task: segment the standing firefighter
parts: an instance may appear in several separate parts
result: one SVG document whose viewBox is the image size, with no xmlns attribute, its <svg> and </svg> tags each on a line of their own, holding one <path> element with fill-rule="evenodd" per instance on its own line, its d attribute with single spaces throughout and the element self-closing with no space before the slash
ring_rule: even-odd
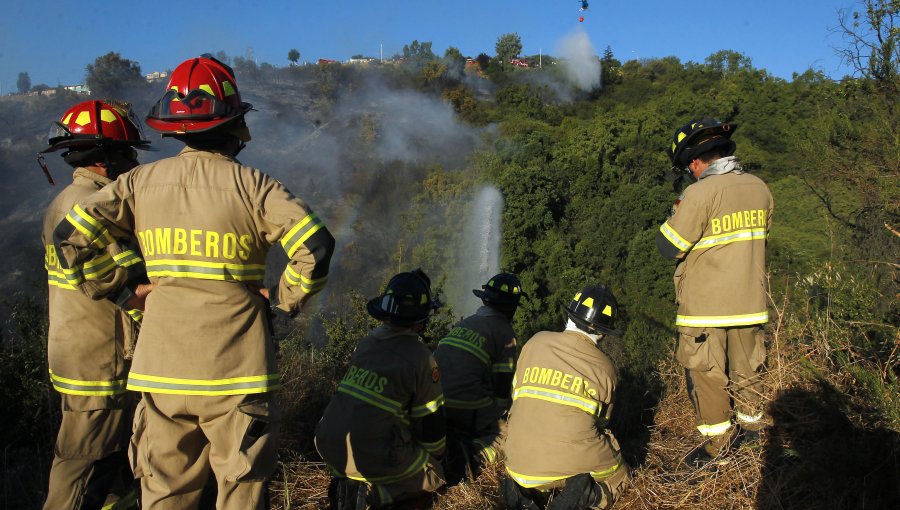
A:
<svg viewBox="0 0 900 510">
<path fill-rule="evenodd" d="M 419 339 L 433 310 L 438 306 L 432 297 L 430 279 L 419 269 L 393 276 L 382 295 L 369 301 L 367 307 L 369 314 L 384 323 L 360 341 L 350 360 L 350 366 L 316 428 L 315 439 L 316 448 L 334 474 L 329 490 L 330 508 L 340 510 L 384 507 L 417 509 L 430 506 L 431 494 L 444 484 L 444 475 L 440 460 L 445 448 L 445 422 L 439 369 L 430 351 Z"/>
<path fill-rule="evenodd" d="M 100 508 L 118 501 L 116 508 L 127 508 L 129 503 L 136 504 L 137 492 L 132 490 L 133 481 L 126 454 L 135 399 L 126 393 L 125 385 L 131 348 L 135 339 L 136 324 L 119 305 L 130 308 L 143 306 L 126 288 L 136 289 L 146 278 L 143 261 L 124 239 L 109 243 L 93 263 L 69 270 L 61 264 L 52 240 L 53 231 L 75 205 L 138 164 L 135 148 L 146 149 L 149 145 L 128 109 L 110 101 L 81 102 L 69 109 L 51 128 L 48 147 L 42 153 L 64 150 L 62 158 L 75 169 L 72 182 L 53 200 L 44 216 L 42 238 L 48 275 L 49 320 L 48 351 L 50 378 L 54 388 L 61 394 L 62 418 L 50 475 L 49 493 L 44 508 L 48 510 Z M 94 300 L 97 288 L 111 281 L 125 283 L 122 291 L 105 295 L 110 299 Z M 140 310 L 131 309 L 134 320 L 140 320 Z M 79 293 L 79 284 L 89 295 Z"/>
<path fill-rule="evenodd" d="M 606 335 L 620 335 L 613 327 L 618 312 L 616 300 L 605 286 L 588 285 L 565 308 L 569 320 L 563 332 L 539 332 L 526 342 L 521 353 L 513 382 L 513 402 L 510 414 L 508 435 L 505 446 L 507 478 L 502 482 L 501 495 L 508 508 L 529 510 L 541 508 L 538 504 L 553 496 L 546 508 L 560 510 L 583 509 L 609 509 L 625 488 L 630 478 L 630 469 L 622 457 L 616 438 L 608 428 L 617 381 L 616 369 L 612 361 L 600 350 L 600 343 Z"/>
<path fill-rule="evenodd" d="M 772 195 L 763 181 L 745 172 L 733 155 L 736 146 L 731 137 L 736 126 L 705 117 L 677 129 L 668 153 L 675 171 L 692 175 L 697 181 L 686 188 L 673 210 L 673 214 L 660 228 L 656 245 L 665 257 L 678 260 L 674 278 L 678 308 L 676 324 L 680 333 L 676 358 L 685 369 L 689 395 L 697 413 L 697 429 L 706 440 L 686 457 L 687 465 L 699 466 L 731 448 L 738 434 L 732 427 L 732 398 L 734 403 L 734 417 L 740 427 L 756 431 L 763 426 L 759 374 L 765 360 L 764 338 L 761 326 L 768 321 L 765 262 L 765 249 L 773 208 Z"/>
<path fill-rule="evenodd" d="M 448 482 L 454 483 L 466 475 L 467 466 L 470 473 L 475 476 L 482 466 L 499 460 L 506 427 L 506 415 L 508 411 L 516 350 L 516 338 L 511 323 L 523 294 L 519 278 L 514 274 L 500 273 L 490 279 L 482 288 L 473 292 L 484 304 L 472 315 L 457 323 L 439 343 L 434 355 L 442 371 L 448 431 Z"/>
<path fill-rule="evenodd" d="M 266 480 L 275 467 L 281 417 L 273 392 L 280 386 L 274 344 L 266 321 L 269 313 L 293 315 L 308 298 L 324 287 L 335 240 L 314 213 L 278 181 L 234 159 L 250 136 L 244 117 L 252 105 L 242 102 L 232 69 L 207 55 L 182 62 L 172 73 L 166 92 L 146 117 L 148 126 L 187 145 L 177 156 L 139 167 L 74 208 L 53 234 L 65 268 L 93 259 L 112 234 L 137 236 L 154 289 L 149 296 L 127 388 L 142 393 L 142 405 L 138 407 L 130 453 L 135 476 L 141 479 L 143 509 L 195 509 L 211 470 L 218 484 L 217 509 L 266 509 Z M 277 284 L 270 291 L 262 287 L 267 251 L 278 243 L 290 259 Z"/>
</svg>

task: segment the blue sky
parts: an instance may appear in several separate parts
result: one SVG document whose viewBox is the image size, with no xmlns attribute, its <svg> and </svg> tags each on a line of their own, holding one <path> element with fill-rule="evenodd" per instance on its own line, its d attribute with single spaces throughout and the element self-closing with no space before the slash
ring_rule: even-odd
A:
<svg viewBox="0 0 900 510">
<path fill-rule="evenodd" d="M 725 48 L 749 55 L 754 66 L 786 79 L 811 67 L 837 79 L 850 72 L 835 54 L 834 47 L 842 44 L 841 38 L 828 30 L 837 25 L 838 11 L 859 5 L 851 0 L 779 0 L 733 1 L 591 0 L 584 24 L 578 22 L 580 1 L 568 0 L 327 1 L 197 0 L 191 2 L 20 0 L 4 0 L 0 25 L 0 90 L 3 94 L 15 89 L 18 72 L 28 72 L 33 84 L 44 83 L 51 86 L 83 83 L 86 65 L 111 50 L 139 63 L 144 73 L 171 69 L 183 60 L 205 52 L 222 50 L 231 56 L 247 56 L 250 47 L 257 61 L 280 66 L 288 64 L 287 53 L 292 47 L 301 51 L 301 60 L 345 59 L 356 53 L 378 56 L 380 43 L 387 58 L 413 40 L 432 41 L 434 52 L 441 55 L 448 46 L 457 46 L 465 55 L 492 54 L 499 35 L 516 31 L 522 38 L 523 54 L 554 53 L 561 38 L 582 26 L 599 52 L 609 45 L 620 60 L 675 56 L 684 61 L 702 62 L 709 54 Z"/>
</svg>

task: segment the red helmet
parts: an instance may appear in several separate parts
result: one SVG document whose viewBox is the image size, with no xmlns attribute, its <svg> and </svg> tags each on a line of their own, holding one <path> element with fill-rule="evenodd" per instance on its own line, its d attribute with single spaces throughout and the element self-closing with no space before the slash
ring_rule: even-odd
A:
<svg viewBox="0 0 900 510">
<path fill-rule="evenodd" d="M 147 126 L 165 135 L 180 135 L 205 132 L 227 123 L 242 116 L 253 107 L 249 103 L 242 102 L 236 86 L 233 69 L 207 54 L 183 62 L 173 71 L 165 94 L 151 109 L 146 119 Z"/>
<path fill-rule="evenodd" d="M 122 144 L 143 149 L 148 148 L 150 142 L 144 139 L 140 125 L 127 105 L 108 100 L 91 100 L 78 103 L 65 112 L 59 121 L 52 123 L 48 137 L 48 147 L 41 152 L 46 153 L 64 149 L 84 149 L 106 145 Z"/>
</svg>

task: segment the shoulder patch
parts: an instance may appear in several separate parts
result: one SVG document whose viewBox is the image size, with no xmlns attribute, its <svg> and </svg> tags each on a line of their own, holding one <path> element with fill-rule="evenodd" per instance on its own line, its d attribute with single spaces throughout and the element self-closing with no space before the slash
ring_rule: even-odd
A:
<svg viewBox="0 0 900 510">
<path fill-rule="evenodd" d="M 440 380 L 440 372 L 439 368 L 436 364 L 432 369 L 432 372 L 431 377 L 433 382 L 436 383 Z"/>
</svg>

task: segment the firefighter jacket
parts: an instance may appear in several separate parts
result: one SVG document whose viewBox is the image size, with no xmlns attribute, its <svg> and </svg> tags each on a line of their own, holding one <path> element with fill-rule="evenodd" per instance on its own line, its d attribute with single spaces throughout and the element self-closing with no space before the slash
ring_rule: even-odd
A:
<svg viewBox="0 0 900 510">
<path fill-rule="evenodd" d="M 267 327 L 267 302 L 250 288 L 262 286 L 268 249 L 278 242 L 290 259 L 270 297 L 272 305 L 282 312 L 292 312 L 324 286 L 335 241 L 316 215 L 278 181 L 223 154 L 186 148 L 176 156 L 137 167 L 73 209 L 53 234 L 61 260 L 74 267 L 90 259 L 115 236 L 129 233 L 138 239 L 149 277 L 156 286 L 147 298 L 142 328 L 128 380 L 128 389 L 141 392 L 198 395 L 224 395 L 262 393 L 279 387 L 274 345 Z"/>
<path fill-rule="evenodd" d="M 502 394 L 504 398 L 508 398 L 508 388 L 494 388 L 495 374 L 513 373 L 516 348 L 515 334 L 506 315 L 488 306 L 481 306 L 474 314 L 457 323 L 439 343 L 434 355 L 442 371 L 442 383 L 445 399 L 445 404 L 448 408 L 469 409 L 481 409 L 492 405 L 496 395 Z M 505 408 L 509 403 L 501 403 Z"/>
<path fill-rule="evenodd" d="M 768 322 L 766 289 L 765 248 L 773 210 L 773 198 L 765 183 L 759 178 L 747 173 L 731 171 L 723 174 L 703 175 L 699 181 L 687 187 L 674 208 L 673 214 L 660 228 L 656 243 L 663 255 L 679 259 L 674 276 L 678 308 L 676 326 L 695 328 L 718 328 L 748 326 Z"/>
<path fill-rule="evenodd" d="M 48 276 L 48 303 L 49 319 L 48 342 L 48 360 L 51 382 L 57 391 L 71 395 L 106 398 L 124 393 L 127 373 L 126 348 L 131 345 L 134 335 L 131 318 L 110 300 L 94 300 L 79 291 L 78 285 L 86 282 L 93 283 L 99 278 L 111 278 L 121 281 L 128 267 L 142 266 L 140 258 L 133 250 L 117 248 L 115 261 L 109 252 L 104 252 L 94 263 L 75 271 L 66 271 L 60 264 L 52 239 L 53 231 L 75 204 L 85 199 L 112 180 L 83 168 L 74 171 L 73 182 L 59 193 L 51 203 L 43 218 L 42 241 L 45 251 L 45 266 Z"/>
<path fill-rule="evenodd" d="M 589 473 L 596 479 L 609 477 L 624 465 L 616 439 L 606 427 L 610 419 L 617 377 L 612 361 L 584 333 L 568 330 L 563 332 L 539 332 L 524 345 L 518 361 L 513 384 L 513 399 L 505 448 L 507 473 L 522 487 L 533 488 L 548 484 L 582 473 Z"/>
<path fill-rule="evenodd" d="M 438 367 L 430 351 L 411 329 L 382 325 L 360 341 L 350 361 L 350 366 L 316 428 L 315 440 L 317 449 L 335 475 L 381 485 L 394 483 L 414 475 L 423 470 L 431 455 L 442 456 L 446 444 L 442 410 L 443 398 Z"/>
</svg>

